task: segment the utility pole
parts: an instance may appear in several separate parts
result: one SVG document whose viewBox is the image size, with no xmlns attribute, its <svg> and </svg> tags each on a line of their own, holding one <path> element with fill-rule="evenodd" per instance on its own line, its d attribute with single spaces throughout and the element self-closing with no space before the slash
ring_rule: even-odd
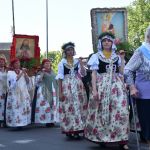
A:
<svg viewBox="0 0 150 150">
<path fill-rule="evenodd" d="M 15 23 L 14 10 L 14 0 L 12 0 L 12 13 L 13 25 L 13 35 L 15 35 Z"/>
<path fill-rule="evenodd" d="M 46 0 L 46 56 L 48 59 L 48 0 Z"/>
</svg>

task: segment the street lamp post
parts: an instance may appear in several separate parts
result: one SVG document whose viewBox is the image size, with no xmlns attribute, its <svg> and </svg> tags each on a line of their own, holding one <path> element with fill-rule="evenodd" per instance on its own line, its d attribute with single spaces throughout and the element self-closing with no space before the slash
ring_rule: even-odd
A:
<svg viewBox="0 0 150 150">
<path fill-rule="evenodd" d="M 46 56 L 48 59 L 48 0 L 46 0 Z"/>
<path fill-rule="evenodd" d="M 15 35 L 15 23 L 14 10 L 14 0 L 12 0 L 12 13 L 13 25 L 13 35 Z"/>
</svg>

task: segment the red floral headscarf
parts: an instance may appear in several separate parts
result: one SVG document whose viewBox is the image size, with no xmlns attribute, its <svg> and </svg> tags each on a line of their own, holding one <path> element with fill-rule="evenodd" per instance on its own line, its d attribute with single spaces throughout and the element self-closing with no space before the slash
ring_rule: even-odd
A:
<svg viewBox="0 0 150 150">
<path fill-rule="evenodd" d="M 47 62 L 52 62 L 48 59 L 43 59 L 42 62 L 42 66 Z"/>
<path fill-rule="evenodd" d="M 10 63 L 10 67 L 13 67 L 14 65 L 14 63 L 19 62 L 17 61 L 21 61 L 17 58 L 15 58 L 11 60 Z"/>
</svg>

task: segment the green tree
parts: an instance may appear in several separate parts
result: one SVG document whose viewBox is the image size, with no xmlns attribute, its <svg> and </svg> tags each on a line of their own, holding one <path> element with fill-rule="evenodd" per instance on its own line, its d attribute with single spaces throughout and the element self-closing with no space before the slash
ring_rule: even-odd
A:
<svg viewBox="0 0 150 150">
<path fill-rule="evenodd" d="M 127 6 L 128 14 L 128 34 L 129 42 L 136 48 L 141 45 L 142 41 L 144 40 L 144 36 L 146 28 L 147 28 L 149 24 L 150 26 L 150 0 L 135 0 L 128 8 Z"/>
<path fill-rule="evenodd" d="M 125 50 L 126 52 L 126 59 L 129 60 L 132 55 L 134 51 L 134 48 L 129 42 L 125 41 L 126 42 L 122 42 L 118 44 L 116 44 L 117 48 L 117 52 L 119 52 L 121 50 Z"/>
<path fill-rule="evenodd" d="M 62 55 L 61 51 L 52 51 L 48 52 L 48 59 L 51 59 L 52 61 L 52 67 L 55 73 L 57 73 L 58 69 L 58 64 L 60 61 L 62 57 Z M 41 54 L 40 60 L 41 58 L 41 62 L 43 58 L 46 58 L 46 54 L 45 52 L 42 56 Z"/>
</svg>

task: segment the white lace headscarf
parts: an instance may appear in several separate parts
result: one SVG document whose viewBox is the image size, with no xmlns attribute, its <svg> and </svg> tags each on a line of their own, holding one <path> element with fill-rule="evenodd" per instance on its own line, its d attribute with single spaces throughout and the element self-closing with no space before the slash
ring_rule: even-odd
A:
<svg viewBox="0 0 150 150">
<path fill-rule="evenodd" d="M 62 55 L 63 58 L 66 58 L 66 54 L 65 54 L 67 49 L 69 48 L 73 48 L 74 50 L 74 55 L 73 56 L 77 55 L 76 54 L 75 48 L 75 44 L 71 42 L 67 42 L 69 43 L 65 43 L 62 47 L 63 50 Z"/>
<path fill-rule="evenodd" d="M 114 42 L 116 40 L 113 38 L 108 34 L 107 36 L 107 34 L 101 38 L 99 38 L 98 43 L 98 47 L 97 45 L 98 52 L 99 52 L 103 50 L 102 46 L 102 42 L 104 39 L 108 39 L 112 41 L 112 51 L 115 52 L 117 48 Z"/>
</svg>

